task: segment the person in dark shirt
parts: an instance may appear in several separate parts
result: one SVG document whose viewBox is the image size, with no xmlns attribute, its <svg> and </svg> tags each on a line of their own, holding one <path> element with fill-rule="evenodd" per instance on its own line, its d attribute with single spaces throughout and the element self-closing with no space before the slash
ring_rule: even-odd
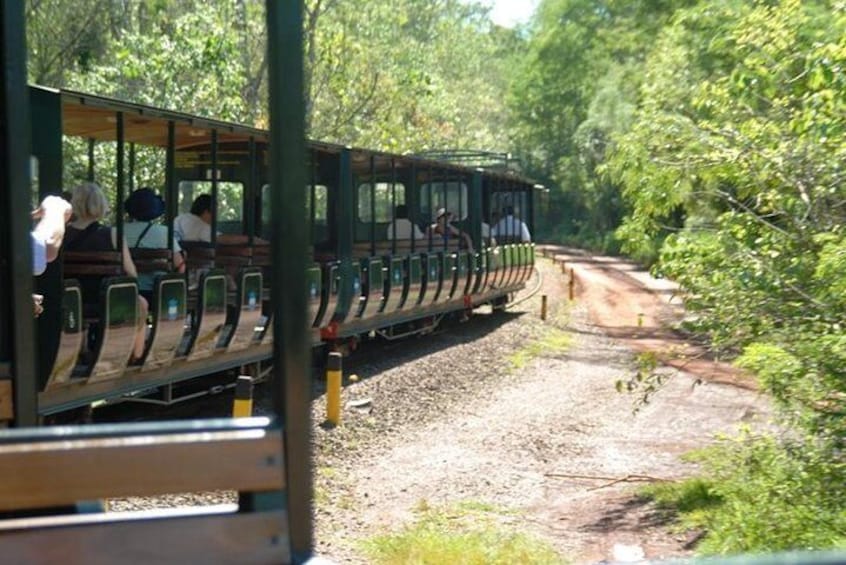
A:
<svg viewBox="0 0 846 565">
<path fill-rule="evenodd" d="M 116 229 L 99 223 L 109 211 L 108 202 L 100 187 L 96 184 L 88 182 L 75 187 L 72 192 L 72 205 L 75 218 L 65 231 L 65 251 L 114 251 L 118 250 Z M 144 354 L 146 335 L 146 322 L 148 307 L 146 299 L 139 295 L 138 300 L 139 315 L 133 352 L 133 360 L 140 359 Z M 83 302 L 87 305 L 98 305 L 100 285 L 104 275 L 90 275 L 85 277 L 79 277 L 83 295 Z M 122 264 L 125 275 L 137 278 L 137 270 L 132 259 L 125 240 L 121 244 Z"/>
</svg>

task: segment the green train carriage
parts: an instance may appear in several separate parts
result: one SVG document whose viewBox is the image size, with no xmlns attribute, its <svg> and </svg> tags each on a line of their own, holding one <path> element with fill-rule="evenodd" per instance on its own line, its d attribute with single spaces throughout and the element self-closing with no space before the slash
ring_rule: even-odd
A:
<svg viewBox="0 0 846 565">
<path fill-rule="evenodd" d="M 217 206 L 212 216 L 211 242 L 180 242 L 186 252 L 187 276 L 159 275 L 153 294 L 147 350 L 140 363 L 128 367 L 127 334 L 135 321 L 133 282 L 124 279 L 118 252 L 69 253 L 38 282 L 49 304 L 63 303 L 63 310 L 52 309 L 40 320 L 39 345 L 43 354 L 38 411 L 45 415 L 100 401 L 117 400 L 152 390 L 163 391 L 161 402 L 177 401 L 176 386 L 190 380 L 216 389 L 221 385 L 208 377 L 230 369 L 267 365 L 272 349 L 269 235 L 274 223 L 268 206 L 272 193 L 268 175 L 268 131 L 71 91 L 29 87 L 34 119 L 32 165 L 40 196 L 84 180 L 100 182 L 112 196 L 117 234 L 123 233 L 123 201 L 130 191 L 157 176 L 163 180 L 168 249 L 131 249 L 140 273 L 172 270 L 173 218 L 188 210 L 198 194 L 211 194 Z M 390 338 L 431 330 L 441 317 L 489 303 L 500 306 L 525 285 L 533 263 L 533 244 L 509 241 L 492 247 L 482 236 L 481 225 L 506 205 L 516 206 L 531 223 L 535 185 L 507 171 L 476 169 L 452 163 L 313 142 L 307 144 L 305 193 L 309 252 L 313 262 L 307 273 L 310 336 L 314 344 L 335 343 L 374 332 Z M 461 246 L 459 239 L 389 240 L 386 232 L 398 204 L 406 206 L 417 225 L 429 224 L 436 209 L 447 208 L 457 216 L 456 225 L 469 234 L 473 246 Z M 76 277 L 106 275 L 99 312 L 83 312 Z M 80 167 L 79 147 L 88 149 Z M 65 159 L 75 149 L 76 159 Z"/>
</svg>

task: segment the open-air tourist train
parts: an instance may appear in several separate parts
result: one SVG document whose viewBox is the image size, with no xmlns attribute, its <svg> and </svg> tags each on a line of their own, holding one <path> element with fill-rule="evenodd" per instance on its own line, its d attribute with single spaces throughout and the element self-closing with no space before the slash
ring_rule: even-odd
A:
<svg viewBox="0 0 846 565">
<path fill-rule="evenodd" d="M 176 383 L 234 368 L 266 373 L 272 350 L 269 244 L 274 217 L 269 210 L 268 131 L 75 92 L 31 86 L 33 200 L 85 182 L 96 182 L 108 194 L 118 241 L 126 240 L 139 275 L 152 278 L 144 355 L 133 355 L 133 335 L 143 313 L 136 305 L 139 283 L 125 274 L 120 251 L 66 251 L 37 281 L 47 307 L 39 320 L 38 344 L 40 365 L 39 412 L 44 415 L 101 401 L 156 391 L 160 402 L 173 402 Z M 506 169 L 474 168 L 440 161 L 308 141 L 304 158 L 306 174 L 306 218 L 312 264 L 307 269 L 308 322 L 312 343 L 339 346 L 373 332 L 389 339 L 431 331 L 443 316 L 488 304 L 500 307 L 525 284 L 534 266 L 534 245 L 510 234 L 490 239 L 490 228 L 505 209 L 523 218 L 531 230 L 537 186 Z M 150 168 L 158 171 L 165 185 L 145 191 L 162 194 L 163 212 L 158 220 L 168 242 L 160 248 L 138 247 L 126 234 L 126 199 L 139 187 L 149 184 Z M 174 226 L 200 195 L 210 195 L 212 203 L 207 240 L 187 240 Z M 86 284 L 93 281 L 100 296 L 86 299 Z M 81 153 L 87 166 L 71 166 L 80 161 L 62 157 Z M 447 230 L 431 229 L 446 212 Z M 185 272 L 176 269 L 179 254 L 184 254 Z M 401 232 L 400 221 L 414 224 L 407 234 Z"/>
<path fill-rule="evenodd" d="M 534 263 L 533 246 L 522 238 L 489 238 L 496 214 L 513 212 L 533 229 L 535 185 L 506 170 L 477 169 L 438 159 L 395 155 L 304 140 L 302 4 L 267 1 L 269 131 L 84 94 L 27 85 L 24 6 L 20 1 L 0 3 L 0 217 L 0 524 L 0 543 L 8 563 L 305 563 L 312 557 L 310 350 L 321 343 L 335 348 L 369 333 L 391 339 L 432 330 L 441 317 L 487 304 L 500 308 L 525 284 Z M 267 373 L 272 412 L 266 417 L 43 427 L 44 417 L 100 402 L 159 392 L 161 402 L 172 402 L 174 384 L 203 381 L 232 369 Z M 66 191 L 76 205 L 85 197 L 87 213 L 115 229 L 113 244 L 95 250 L 80 244 L 93 234 L 111 234 L 72 222 L 59 255 L 37 278 L 31 210 L 42 198 Z M 237 494 L 229 505 L 109 513 L 103 499 L 228 490 Z M 207 222 L 207 237 L 187 237 L 185 228 L 199 220 Z M 156 230 L 160 245 L 141 246 L 137 240 Z M 409 239 L 400 238 L 400 219 L 413 223 Z M 204 198 L 215 206 L 200 210 Z"/>
</svg>

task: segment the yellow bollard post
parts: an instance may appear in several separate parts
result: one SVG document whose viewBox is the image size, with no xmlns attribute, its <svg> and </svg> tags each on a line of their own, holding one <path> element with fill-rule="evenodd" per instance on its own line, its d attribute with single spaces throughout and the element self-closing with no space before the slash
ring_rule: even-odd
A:
<svg viewBox="0 0 846 565">
<path fill-rule="evenodd" d="M 643 327 L 644 315 L 643 313 L 639 313 L 638 315 L 637 322 L 637 326 L 639 327 Z"/>
<path fill-rule="evenodd" d="M 541 298 L 541 320 L 545 321 L 547 317 L 547 295 L 543 294 Z"/>
<path fill-rule="evenodd" d="M 340 406 L 341 400 L 342 360 L 342 356 L 340 352 L 331 352 L 328 359 L 326 375 L 327 385 L 326 400 L 327 398 L 327 421 L 335 425 L 340 424 L 341 412 Z"/>
<path fill-rule="evenodd" d="M 236 383 L 235 396 L 233 403 L 232 418 L 252 417 L 253 391 L 253 385 L 251 376 L 239 376 Z"/>
</svg>

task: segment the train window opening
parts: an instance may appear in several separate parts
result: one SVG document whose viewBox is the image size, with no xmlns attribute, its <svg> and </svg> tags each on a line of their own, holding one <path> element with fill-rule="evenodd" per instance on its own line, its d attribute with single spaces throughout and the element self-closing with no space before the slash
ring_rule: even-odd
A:
<svg viewBox="0 0 846 565">
<path fill-rule="evenodd" d="M 146 146 L 136 144 L 130 154 L 133 160 L 128 160 L 126 194 L 127 196 L 134 190 L 144 187 L 150 188 L 164 198 L 165 194 L 166 154 L 166 148 L 162 147 Z"/>
<path fill-rule="evenodd" d="M 328 241 L 328 210 L 329 188 L 323 184 L 310 184 L 305 187 L 306 194 L 305 199 L 305 210 L 307 218 L 307 224 L 311 227 L 313 221 L 312 244 Z M 271 193 L 269 184 L 263 184 L 261 192 L 261 208 L 262 236 L 269 239 L 271 230 L 270 203 Z"/>
<path fill-rule="evenodd" d="M 421 214 L 429 221 L 433 220 L 434 213 L 440 208 L 444 208 L 450 212 L 456 220 L 461 221 L 467 219 L 469 211 L 467 184 L 462 181 L 434 181 L 423 183 L 420 187 Z"/>
<path fill-rule="evenodd" d="M 328 187 L 320 184 L 308 185 L 306 188 L 307 193 L 306 198 L 306 210 L 313 219 L 316 224 L 321 224 L 326 225 L 328 221 Z"/>
<path fill-rule="evenodd" d="M 358 218 L 361 223 L 388 223 L 393 220 L 393 205 L 401 205 L 406 203 L 406 189 L 404 183 L 378 182 L 360 184 L 358 188 Z M 374 191 L 375 185 L 375 207 L 373 201 Z"/>
<path fill-rule="evenodd" d="M 216 210 L 217 229 L 219 233 L 243 234 L 244 184 L 240 182 L 224 181 L 217 181 L 218 196 Z M 190 212 L 193 201 L 202 194 L 212 194 L 212 181 L 202 180 L 181 180 L 178 185 L 178 208 L 180 213 Z"/>
<path fill-rule="evenodd" d="M 492 193 L 491 206 L 491 219 L 500 218 L 505 208 L 512 207 L 515 216 L 525 221 L 524 213 L 527 209 L 528 195 L 524 192 L 507 192 L 500 191 Z"/>
<path fill-rule="evenodd" d="M 76 186 L 85 182 L 94 182 L 98 184 L 106 197 L 109 204 L 109 210 L 103 219 L 104 224 L 116 225 L 117 179 L 117 142 L 98 142 L 90 143 L 90 140 L 73 136 L 63 136 L 62 146 L 63 158 L 63 179 L 64 187 L 69 190 Z"/>
</svg>

